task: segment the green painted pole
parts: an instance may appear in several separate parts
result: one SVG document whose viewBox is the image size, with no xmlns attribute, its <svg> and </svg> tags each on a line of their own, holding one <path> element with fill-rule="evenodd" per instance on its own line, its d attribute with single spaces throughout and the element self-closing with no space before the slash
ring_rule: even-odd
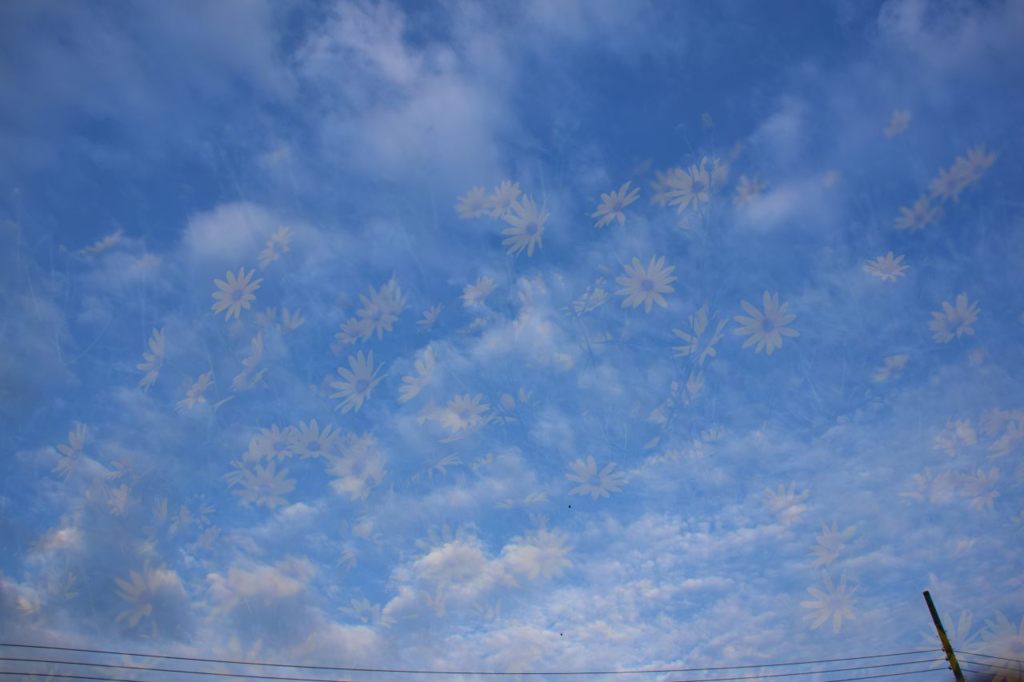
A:
<svg viewBox="0 0 1024 682">
<path fill-rule="evenodd" d="M 936 629 L 948 662 L 957 682 L 966 682 L 961 670 L 953 649 L 950 643 L 939 616 L 931 597 L 929 591 L 925 590 L 923 595 L 926 602 Z"/>
</svg>

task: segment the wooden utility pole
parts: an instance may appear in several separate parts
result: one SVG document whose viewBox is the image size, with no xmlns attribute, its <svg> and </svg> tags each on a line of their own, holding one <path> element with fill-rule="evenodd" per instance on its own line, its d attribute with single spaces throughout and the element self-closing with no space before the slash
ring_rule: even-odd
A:
<svg viewBox="0 0 1024 682">
<path fill-rule="evenodd" d="M 923 595 L 928 607 L 932 619 L 936 629 L 948 662 L 957 682 L 966 682 L 961 670 L 953 649 L 952 648 L 929 592 L 926 590 Z"/>
</svg>

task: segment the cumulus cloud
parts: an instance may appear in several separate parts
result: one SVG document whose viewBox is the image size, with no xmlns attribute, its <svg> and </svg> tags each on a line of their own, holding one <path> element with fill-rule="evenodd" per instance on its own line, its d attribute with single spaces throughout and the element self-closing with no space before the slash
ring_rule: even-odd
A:
<svg viewBox="0 0 1024 682">
<path fill-rule="evenodd" d="M 281 222 L 270 211 L 258 205 L 246 202 L 236 202 L 217 206 L 210 210 L 193 215 L 189 219 L 182 236 L 183 245 L 189 254 L 195 258 L 221 261 L 228 260 L 255 263 L 258 251 Z"/>
<path fill-rule="evenodd" d="M 492 172 L 499 160 L 496 137 L 509 125 L 500 92 L 479 79 L 465 45 L 447 45 L 432 41 L 412 43 L 406 13 L 390 3 L 357 3 L 336 4 L 327 20 L 308 38 L 299 55 L 300 72 L 326 94 L 321 132 L 328 145 L 345 154 L 346 165 L 393 180 L 410 177 L 452 177 L 463 183 Z"/>
<path fill-rule="evenodd" d="M 798 178 L 788 181 L 777 182 L 774 186 L 735 210 L 739 226 L 754 230 L 769 230 L 781 228 L 794 228 L 802 230 L 819 231 L 832 228 L 831 223 L 836 213 L 835 207 L 836 201 L 818 177 Z"/>
<path fill-rule="evenodd" d="M 230 612 L 236 609 L 242 601 L 254 600 L 261 601 L 268 606 L 278 601 L 299 595 L 305 591 L 316 570 L 314 565 L 305 558 L 289 558 L 272 564 L 263 564 L 246 562 L 230 567 L 226 576 L 218 573 L 212 573 L 207 576 L 211 598 L 217 611 Z"/>
</svg>

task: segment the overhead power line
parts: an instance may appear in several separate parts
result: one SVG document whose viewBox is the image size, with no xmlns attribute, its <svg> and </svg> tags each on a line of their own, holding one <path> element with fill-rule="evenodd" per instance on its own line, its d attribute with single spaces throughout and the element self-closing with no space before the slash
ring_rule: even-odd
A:
<svg viewBox="0 0 1024 682">
<path fill-rule="evenodd" d="M 982 670 L 973 668 L 968 665 L 964 665 L 962 670 L 969 673 L 978 674 L 986 674 L 987 671 Z"/>
<path fill-rule="evenodd" d="M 15 671 L 0 671 L 0 675 L 19 675 L 23 676 L 30 675 L 48 678 L 74 679 L 81 680 L 95 680 L 105 682 L 147 682 L 143 680 L 137 680 L 125 678 L 112 678 L 82 675 L 63 674 L 55 673 L 47 673 Z M 335 682 L 328 680 L 324 682 Z"/>
<path fill-rule="evenodd" d="M 148 681 L 131 678 L 117 678 L 49 672 L 43 673 L 36 673 L 21 671 L 0 671 L 0 675 L 40 675 L 49 678 L 84 680 L 103 682 L 146 682 Z M 861 680 L 875 679 L 918 674 L 935 671 L 932 667 L 915 670 L 881 674 L 830 679 L 826 682 L 853 682 Z M 748 680 L 761 679 L 768 676 L 755 675 L 753 676 L 722 678 L 696 678 L 681 680 L 674 680 L 670 682 L 727 682 L 735 680 Z M 318 682 L 353 682 L 348 680 L 333 680 L 321 678 Z M 809 675 L 827 671 L 805 671 L 799 674 Z"/>
<path fill-rule="evenodd" d="M 435 675 L 481 675 L 496 676 L 529 675 L 566 676 L 683 673 L 688 672 L 706 672 L 781 667 L 857 661 L 935 653 L 941 649 L 931 649 L 827 659 L 724 666 L 619 670 L 603 671 L 524 671 L 520 672 L 382 668 L 343 666 L 330 666 L 233 660 L 93 649 L 0 642 L 0 647 L 24 648 L 104 655 L 113 655 L 204 663 L 344 672 L 404 674 Z M 905 662 L 891 665 L 908 665 L 915 662 Z M 884 667 L 873 665 L 861 668 Z M 259 679 L 276 679 L 264 677 Z M 860 668 L 840 669 L 851 670 Z"/>
<path fill-rule="evenodd" d="M 189 675 L 205 675 L 215 677 L 224 677 L 266 680 L 274 682 L 351 682 L 349 681 L 332 679 L 288 676 L 276 676 L 230 672 L 166 668 L 124 664 L 102 663 L 45 659 L 0 657 L 0 661 L 47 664 L 54 665 L 66 665 L 148 672 L 173 673 Z"/>
<path fill-rule="evenodd" d="M 963 668 L 966 671 L 970 673 L 989 676 L 996 680 L 997 672 L 992 670 L 991 667 L 984 669 L 973 668 L 968 666 Z M 1008 682 L 1016 682 L 1022 678 L 1019 675 L 1020 671 L 1014 669 L 1013 671 L 1019 674 L 1015 676 L 1002 673 L 998 673 L 1000 679 L 1005 680 Z"/>
<path fill-rule="evenodd" d="M 0 657 L 0 661 L 57 665 L 69 665 L 110 669 L 170 673 L 265 680 L 277 682 L 336 682 L 322 678 L 264 675 L 258 674 L 167 668 L 125 664 L 101 663 L 49 659 L 14 657 Z M 737 676 L 718 679 L 725 680 L 743 680 L 794 677 L 802 675 L 869 670 L 937 662 L 943 660 L 941 657 L 921 660 L 911 660 L 899 662 L 848 667 L 794 671 L 747 676 Z"/>
<path fill-rule="evenodd" d="M 1017 666 L 1013 666 L 997 663 L 983 661 L 965 660 L 966 663 L 977 666 L 983 666 L 989 668 L 993 668 L 1018 672 L 1024 672 L 1024 664 L 1018 664 Z"/>
<path fill-rule="evenodd" d="M 1024 659 L 1009 658 L 974 652 L 959 650 L 959 653 L 966 654 L 972 656 L 995 659 L 1004 661 L 1013 662 L 1024 665 Z"/>
<path fill-rule="evenodd" d="M 745 680 L 754 680 L 803 675 L 814 675 L 826 673 L 862 670 L 881 666 L 870 666 L 862 668 L 844 668 L 828 670 L 809 670 L 780 674 L 769 674 L 746 676 L 720 677 L 714 678 L 693 678 L 682 680 L 672 680 L 668 682 L 737 682 Z M 927 672 L 934 672 L 936 668 L 930 667 L 915 670 L 894 672 L 880 674 L 840 678 L 832 678 L 824 682 L 845 682 L 853 680 L 859 680 L 900 676 L 917 674 Z"/>
</svg>

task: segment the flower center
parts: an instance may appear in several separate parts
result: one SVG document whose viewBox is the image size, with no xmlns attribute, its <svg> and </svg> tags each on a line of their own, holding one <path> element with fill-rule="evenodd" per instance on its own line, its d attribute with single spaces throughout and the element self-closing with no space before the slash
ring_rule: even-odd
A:
<svg viewBox="0 0 1024 682">
<path fill-rule="evenodd" d="M 360 393 L 366 391 L 369 386 L 369 381 L 365 379 L 358 379 L 355 385 L 356 391 Z"/>
<path fill-rule="evenodd" d="M 775 330 L 776 326 L 774 322 L 771 318 L 765 318 L 762 322 L 762 328 L 764 332 L 771 332 Z"/>
<path fill-rule="evenodd" d="M 654 285 L 653 281 L 649 278 L 645 278 L 641 280 L 640 289 L 646 292 L 650 292 L 654 289 Z"/>
<path fill-rule="evenodd" d="M 234 301 L 239 301 L 243 297 L 244 293 L 241 289 L 235 289 L 231 294 L 231 299 Z"/>
<path fill-rule="evenodd" d="M 533 236 L 537 234 L 538 230 L 538 226 L 532 222 L 526 227 L 526 231 L 529 235 Z"/>
<path fill-rule="evenodd" d="M 307 451 L 319 451 L 321 446 L 319 440 L 310 440 L 307 445 Z"/>
</svg>

